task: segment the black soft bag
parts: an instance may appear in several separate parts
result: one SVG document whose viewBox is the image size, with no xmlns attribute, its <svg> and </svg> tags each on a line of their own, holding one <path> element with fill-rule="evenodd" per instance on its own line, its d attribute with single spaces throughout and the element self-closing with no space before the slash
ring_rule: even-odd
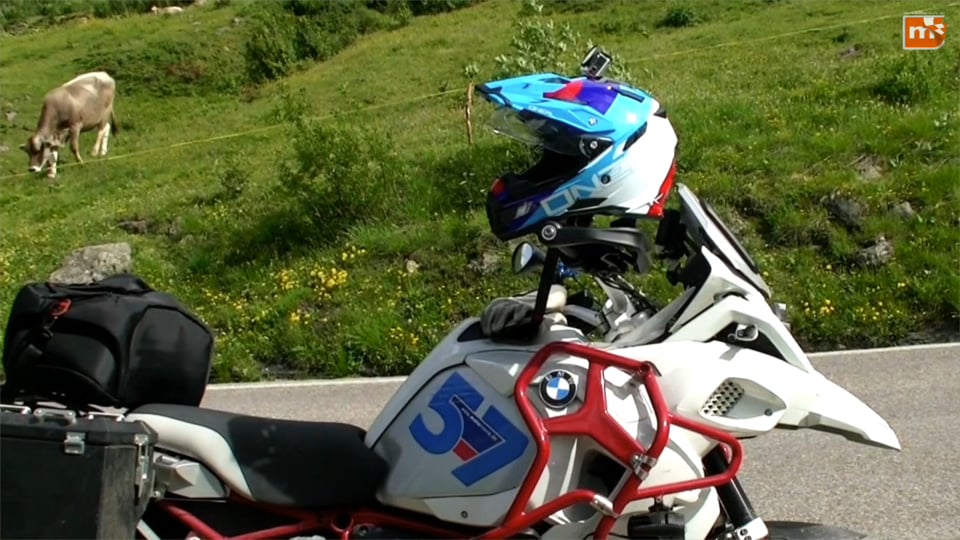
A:
<svg viewBox="0 0 960 540">
<path fill-rule="evenodd" d="M 200 405 L 208 380 L 214 345 L 213 334 L 207 326 L 169 294 L 154 290 L 136 275 L 120 274 L 89 284 L 30 283 L 22 287 L 15 298 L 5 331 L 2 361 L 7 380 L 3 388 L 3 400 L 8 402 L 24 395 L 55 400 L 72 406 L 89 405 L 130 408 L 149 403 Z"/>
</svg>

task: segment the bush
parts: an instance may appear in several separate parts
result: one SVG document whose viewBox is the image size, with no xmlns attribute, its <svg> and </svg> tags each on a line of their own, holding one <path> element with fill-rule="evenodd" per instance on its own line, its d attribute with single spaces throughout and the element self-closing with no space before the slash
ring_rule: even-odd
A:
<svg viewBox="0 0 960 540">
<path fill-rule="evenodd" d="M 692 26 L 698 23 L 699 19 L 693 10 L 688 7 L 675 6 L 668 9 L 667 13 L 657 24 L 658 27 L 680 28 L 685 27 Z"/>
<path fill-rule="evenodd" d="M 253 5 L 252 22 L 245 45 L 244 54 L 249 80 L 258 83 L 281 78 L 300 68 L 306 62 L 326 60 L 351 44 L 360 35 L 382 29 L 396 26 L 396 22 L 388 16 L 369 10 L 358 2 L 330 2 L 314 0 L 286 0 L 282 2 L 264 2 Z"/>
<path fill-rule="evenodd" d="M 517 76 L 539 72 L 553 72 L 561 75 L 572 76 L 579 75 L 577 67 L 584 54 L 594 46 L 592 40 L 582 41 L 580 35 L 567 24 L 558 24 L 553 20 L 543 16 L 544 6 L 537 0 L 525 0 L 520 10 L 518 20 L 515 25 L 515 33 L 511 40 L 512 54 L 501 54 L 494 58 L 496 67 L 494 77 L 501 78 Z M 612 50 L 604 49 L 614 57 L 614 63 L 606 75 L 609 78 L 633 84 L 633 75 L 618 62 Z M 476 69 L 474 65 L 464 66 L 464 75 L 470 78 L 476 77 Z"/>
<path fill-rule="evenodd" d="M 129 43 L 108 48 L 90 47 L 91 51 L 76 63 L 80 71 L 106 70 L 124 85 L 124 93 L 143 93 L 162 97 L 237 92 L 243 84 L 242 62 L 233 54 L 211 43 L 223 39 L 216 36 L 209 39 L 169 40 L 158 38 L 146 43 Z"/>
<path fill-rule="evenodd" d="M 477 4 L 485 0 L 368 0 L 365 4 L 367 8 L 383 13 L 389 13 L 396 11 L 408 10 L 414 16 L 433 15 L 457 10 Z"/>
<path fill-rule="evenodd" d="M 296 25 L 291 24 L 291 17 L 285 13 L 274 3 L 265 3 L 263 9 L 257 12 L 251 22 L 244 47 L 244 57 L 247 76 L 254 84 L 283 77 L 290 72 L 295 62 L 299 59 L 296 44 Z"/>
<path fill-rule="evenodd" d="M 54 25 L 70 19 L 84 15 L 102 18 L 140 14 L 148 12 L 151 6 L 165 7 L 171 5 L 181 5 L 192 3 L 175 0 L 4 0 L 0 5 L 0 27 L 3 31 L 14 33 L 36 27 L 45 27 Z"/>
<path fill-rule="evenodd" d="M 493 181 L 507 170 L 522 170 L 532 165 L 536 156 L 529 146 L 501 138 L 493 140 L 486 140 L 471 146 L 465 146 L 448 154 L 442 155 L 429 170 L 428 176 L 431 180 L 429 204 L 430 211 L 442 214 L 449 213 L 465 213 L 485 207 L 486 193 Z"/>
<path fill-rule="evenodd" d="M 400 28 L 407 24 L 412 16 L 425 15 L 460 9 L 482 0 L 375 0 L 364 2 L 357 0 L 330 1 L 326 0 L 284 0 L 280 2 L 259 2 L 251 6 L 253 22 L 248 35 L 244 55 L 247 65 L 247 75 L 252 82 L 259 83 L 280 78 L 293 72 L 309 62 L 324 61 L 352 44 L 359 36 L 381 30 Z"/>
<path fill-rule="evenodd" d="M 355 224 L 386 215 L 391 209 L 386 194 L 402 172 L 402 165 L 392 153 L 391 143 L 384 135 L 376 136 L 367 131 L 350 127 L 348 123 L 324 122 L 308 118 L 297 112 L 305 109 L 305 97 L 302 93 L 298 98 L 287 98 L 282 115 L 288 123 L 289 144 L 292 149 L 292 159 L 279 163 L 281 193 L 294 211 L 308 222 L 318 236 L 332 240 Z"/>
<path fill-rule="evenodd" d="M 880 80 L 871 88 L 873 95 L 883 102 L 894 105 L 912 105 L 920 102 L 928 98 L 934 90 L 941 75 L 937 67 L 933 63 L 931 55 L 907 53 L 900 55 L 888 63 L 882 68 Z"/>
<path fill-rule="evenodd" d="M 495 57 L 496 69 L 496 76 L 500 78 L 516 76 L 537 72 L 549 71 L 561 74 L 569 73 L 578 52 L 575 48 L 580 36 L 567 24 L 556 24 L 553 20 L 542 17 L 543 5 L 537 0 L 525 0 L 522 6 L 515 27 L 515 34 L 511 40 L 512 54 L 502 54 Z"/>
</svg>

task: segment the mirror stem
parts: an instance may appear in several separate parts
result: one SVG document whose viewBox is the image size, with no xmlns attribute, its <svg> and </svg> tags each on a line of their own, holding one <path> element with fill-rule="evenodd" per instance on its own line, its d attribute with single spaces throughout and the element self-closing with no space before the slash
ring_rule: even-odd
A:
<svg viewBox="0 0 960 540">
<path fill-rule="evenodd" d="M 533 323 L 538 326 L 542 321 L 544 317 L 548 298 L 553 284 L 554 284 L 560 253 L 558 249 L 552 248 L 548 248 L 542 270 L 540 280 L 534 311 L 532 317 Z"/>
</svg>

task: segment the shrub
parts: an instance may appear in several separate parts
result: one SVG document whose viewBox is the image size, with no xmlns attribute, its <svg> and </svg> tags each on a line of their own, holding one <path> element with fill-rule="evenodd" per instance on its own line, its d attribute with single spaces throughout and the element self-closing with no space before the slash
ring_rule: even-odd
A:
<svg viewBox="0 0 960 540">
<path fill-rule="evenodd" d="M 510 140 L 500 139 L 496 140 L 485 140 L 475 145 L 463 147 L 448 154 L 442 155 L 428 171 L 430 180 L 430 211 L 441 213 L 455 212 L 459 213 L 472 211 L 484 207 L 487 191 L 493 181 L 507 170 L 521 170 L 532 165 L 535 156 L 530 147 Z"/>
<path fill-rule="evenodd" d="M 287 75 L 298 58 L 295 41 L 296 37 L 296 25 L 292 24 L 289 15 L 279 9 L 279 5 L 271 2 L 262 4 L 262 9 L 256 12 L 250 24 L 244 47 L 244 58 L 246 66 L 246 73 L 250 81 L 257 83 L 280 78 Z"/>
<path fill-rule="evenodd" d="M 367 131 L 336 122 L 325 123 L 297 113 L 305 109 L 305 97 L 302 93 L 297 97 L 286 98 L 282 115 L 288 123 L 289 145 L 292 150 L 291 159 L 280 162 L 280 190 L 291 209 L 307 221 L 318 236 L 332 240 L 355 224 L 386 215 L 392 209 L 385 197 L 389 189 L 402 173 L 402 163 L 392 154 L 391 141 L 381 134 L 374 135 Z"/>
<path fill-rule="evenodd" d="M 894 105 L 910 105 L 918 103 L 930 96 L 938 82 L 940 74 L 936 66 L 934 66 L 930 55 L 905 53 L 898 56 L 882 67 L 880 80 L 871 88 L 873 95 L 883 102 Z"/>
<path fill-rule="evenodd" d="M 123 81 L 124 93 L 144 93 L 161 97 L 236 92 L 243 82 L 242 63 L 236 56 L 211 43 L 223 39 L 215 36 L 209 39 L 183 39 L 174 41 L 158 38 L 146 43 L 128 43 L 108 48 L 91 47 L 89 53 L 79 59 L 76 66 L 82 71 L 101 69 L 109 72 L 119 81 Z"/>
<path fill-rule="evenodd" d="M 699 19 L 693 10 L 688 7 L 682 6 L 674 6 L 669 8 L 666 14 L 657 24 L 658 27 L 680 28 L 685 27 L 692 26 L 698 23 Z"/>
<path fill-rule="evenodd" d="M 192 0 L 186 2 L 177 0 L 4 0 L 0 5 L 0 27 L 4 31 L 14 33 L 36 27 L 52 26 L 66 20 L 83 15 L 90 15 L 100 18 L 134 15 L 148 12 L 151 6 L 156 5 L 160 7 L 189 4 Z"/>
<path fill-rule="evenodd" d="M 537 0 L 525 0 L 521 8 L 518 19 L 514 26 L 515 32 L 510 44 L 514 53 L 498 55 L 495 59 L 497 77 L 510 77 L 535 72 L 550 71 L 562 74 L 570 72 L 572 62 L 576 57 L 578 51 L 573 50 L 580 37 L 568 24 L 556 24 L 553 20 L 542 17 L 543 5 Z"/>
<path fill-rule="evenodd" d="M 324 61 L 352 44 L 359 36 L 381 30 L 398 28 L 407 24 L 412 16 L 425 15 L 458 9 L 476 3 L 481 0 L 373 0 L 365 2 L 358 0 L 284 0 L 279 2 L 258 2 L 250 6 L 253 21 L 247 39 L 244 55 L 247 65 L 247 75 L 252 82 L 259 83 L 280 78 L 289 74 L 309 62 Z"/>
<path fill-rule="evenodd" d="M 500 78 L 516 76 L 538 72 L 553 72 L 562 75 L 573 76 L 578 74 L 576 68 L 583 55 L 595 45 L 591 40 L 583 42 L 580 35 L 567 24 L 558 24 L 553 20 L 543 16 L 544 6 L 537 0 L 525 0 L 520 10 L 518 20 L 515 24 L 515 32 L 511 40 L 512 54 L 501 54 L 494 58 L 496 67 L 494 76 Z M 614 57 L 614 64 L 605 76 L 632 84 L 633 75 L 621 64 L 617 62 L 612 50 L 604 49 Z M 471 78 L 476 76 L 476 69 L 467 65 L 464 69 L 464 75 Z"/>
<path fill-rule="evenodd" d="M 458 10 L 467 7 L 477 4 L 484 0 L 368 0 L 365 4 L 367 8 L 375 10 L 382 13 L 389 13 L 393 10 L 409 10 L 413 16 L 418 16 L 431 15 Z"/>
</svg>

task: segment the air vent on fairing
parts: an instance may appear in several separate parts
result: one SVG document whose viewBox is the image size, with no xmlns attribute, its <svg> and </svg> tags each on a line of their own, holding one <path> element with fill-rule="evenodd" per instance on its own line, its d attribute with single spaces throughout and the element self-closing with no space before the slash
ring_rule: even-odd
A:
<svg viewBox="0 0 960 540">
<path fill-rule="evenodd" d="M 726 416 L 729 412 L 739 401 L 743 396 L 745 392 L 743 388 L 733 381 L 726 380 L 714 391 L 701 408 L 701 413 L 708 416 L 715 416 L 722 417 Z"/>
</svg>

